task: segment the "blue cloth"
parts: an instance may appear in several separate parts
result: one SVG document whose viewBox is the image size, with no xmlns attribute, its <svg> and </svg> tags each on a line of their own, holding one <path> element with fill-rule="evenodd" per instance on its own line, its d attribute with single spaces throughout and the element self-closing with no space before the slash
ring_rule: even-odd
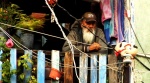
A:
<svg viewBox="0 0 150 83">
<path fill-rule="evenodd" d="M 106 41 L 109 45 L 110 41 L 110 19 L 106 20 L 104 22 L 104 30 Z"/>
</svg>

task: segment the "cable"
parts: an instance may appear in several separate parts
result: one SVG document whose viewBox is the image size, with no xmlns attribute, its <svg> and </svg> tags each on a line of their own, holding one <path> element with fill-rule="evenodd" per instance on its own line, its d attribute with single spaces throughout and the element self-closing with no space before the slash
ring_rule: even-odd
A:
<svg viewBox="0 0 150 83">
<path fill-rule="evenodd" d="M 136 35 L 132 25 L 129 19 L 130 18 L 128 18 L 131 28 L 135 36 L 138 43 L 141 48 L 143 53 L 145 56 L 146 57 L 146 55 L 143 48 L 142 47 Z M 146 58 L 148 62 L 150 63 L 149 59 L 147 58 Z M 139 61 L 139 60 L 138 59 L 138 61 Z M 140 61 L 140 63 L 141 63 L 141 62 Z"/>
<path fill-rule="evenodd" d="M 44 33 L 40 32 L 27 29 L 19 27 L 13 26 L 9 24 L 7 24 L 0 22 L 0 24 L 4 24 L 3 25 L 12 27 L 18 29 L 31 32 L 36 33 L 47 36 L 56 38 L 60 39 L 65 40 L 65 38 L 63 38 L 56 36 Z M 89 44 L 82 42 L 71 40 L 70 41 L 74 42 L 85 45 L 92 45 L 90 44 Z M 106 48 L 110 48 L 108 47 L 103 47 Z"/>
<path fill-rule="evenodd" d="M 85 26 L 82 27 L 89 29 L 87 30 L 91 32 L 89 33 L 91 33 L 96 37 L 98 38 L 110 48 L 112 48 L 114 51 L 119 52 L 115 50 L 115 48 L 109 45 L 101 38 L 95 34 L 88 28 Z"/>
<path fill-rule="evenodd" d="M 62 9 L 66 12 L 67 12 L 68 15 L 76 20 L 78 19 L 72 15 L 65 9 L 57 3 L 56 5 Z"/>
<path fill-rule="evenodd" d="M 66 40 L 71 50 L 72 56 L 73 54 L 73 58 L 74 66 L 76 67 L 76 64 L 74 58 L 74 49 L 72 44 L 70 40 L 68 39 L 63 30 L 59 23 L 57 18 L 56 17 L 55 13 L 54 12 L 48 3 L 47 0 L 45 0 L 45 2 L 48 7 L 54 16 L 54 21 L 55 19 L 56 23 L 59 27 L 63 35 L 63 36 Z M 81 82 L 81 81 L 77 74 L 77 69 L 75 68 L 75 72 L 77 79 L 78 77 L 79 82 Z"/>
<path fill-rule="evenodd" d="M 143 65 L 149 72 L 150 70 L 150 68 L 148 67 L 143 63 L 135 56 L 135 58 L 141 65 L 142 63 L 142 67 Z"/>
</svg>

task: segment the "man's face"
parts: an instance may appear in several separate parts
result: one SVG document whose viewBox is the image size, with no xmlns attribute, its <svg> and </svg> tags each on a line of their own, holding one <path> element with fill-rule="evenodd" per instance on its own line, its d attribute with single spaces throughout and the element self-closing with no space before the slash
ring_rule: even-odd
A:
<svg viewBox="0 0 150 83">
<path fill-rule="evenodd" d="M 96 25 L 96 22 L 94 21 L 89 21 L 83 20 L 81 24 L 81 26 L 82 26 L 89 29 L 95 29 Z"/>
<path fill-rule="evenodd" d="M 83 32 L 83 38 L 86 43 L 92 43 L 92 41 L 94 37 L 93 33 L 94 35 L 95 33 L 96 22 L 94 21 L 88 22 L 85 20 L 83 20 L 81 24 L 81 25 Z M 89 32 L 89 30 L 90 30 L 90 31 Z"/>
</svg>

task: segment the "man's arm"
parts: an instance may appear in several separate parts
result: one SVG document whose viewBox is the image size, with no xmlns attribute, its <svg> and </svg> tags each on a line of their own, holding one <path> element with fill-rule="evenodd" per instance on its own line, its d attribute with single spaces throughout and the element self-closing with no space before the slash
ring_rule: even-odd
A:
<svg viewBox="0 0 150 83">
<path fill-rule="evenodd" d="M 78 41 L 77 37 L 77 33 L 76 35 L 75 31 L 70 31 L 70 32 L 67 37 L 67 38 L 71 41 L 72 45 L 76 46 L 76 48 L 74 48 L 74 52 L 80 52 L 77 50 L 80 49 L 78 50 L 84 51 L 84 48 L 87 46 L 77 42 Z M 63 52 L 70 51 L 70 48 L 67 41 L 66 41 L 63 46 L 62 50 Z M 77 47 L 78 49 L 76 49 Z"/>
<path fill-rule="evenodd" d="M 107 50 L 103 47 L 107 47 L 107 44 L 104 33 L 103 32 L 101 29 L 99 29 L 97 34 L 96 34 L 99 38 L 98 37 L 98 42 L 101 46 L 101 50 L 105 50 L 103 49 Z"/>
</svg>

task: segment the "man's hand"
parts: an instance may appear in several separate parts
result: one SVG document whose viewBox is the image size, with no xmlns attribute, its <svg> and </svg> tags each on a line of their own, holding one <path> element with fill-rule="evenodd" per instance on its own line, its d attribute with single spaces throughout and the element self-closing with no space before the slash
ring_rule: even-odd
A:
<svg viewBox="0 0 150 83">
<path fill-rule="evenodd" d="M 100 48 L 100 44 L 94 42 L 94 43 L 89 46 L 89 49 L 90 51 L 95 50 L 100 50 L 101 46 Z"/>
</svg>

